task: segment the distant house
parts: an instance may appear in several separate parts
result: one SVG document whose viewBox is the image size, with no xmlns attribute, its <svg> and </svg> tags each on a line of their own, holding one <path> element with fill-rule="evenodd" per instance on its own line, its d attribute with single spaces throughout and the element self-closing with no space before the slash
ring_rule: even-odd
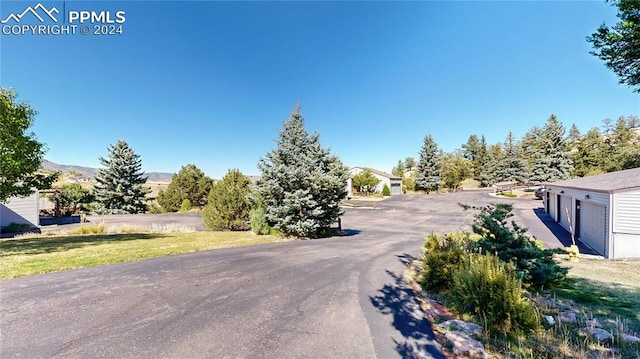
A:
<svg viewBox="0 0 640 359">
<path fill-rule="evenodd" d="M 354 167 L 349 170 L 349 178 L 347 181 L 347 189 L 349 196 L 352 196 L 354 192 L 352 181 L 352 178 L 356 175 L 362 172 L 366 169 L 370 170 L 373 175 L 381 181 L 376 188 L 376 192 L 381 192 L 386 184 L 389 188 L 392 195 L 398 195 L 402 194 L 402 178 L 385 172 L 369 168 L 361 167 Z"/>
<path fill-rule="evenodd" d="M 39 227 L 39 192 L 37 191 L 31 195 L 26 197 L 12 197 L 7 200 L 6 203 L 0 203 L 0 227 L 4 227 L 10 225 L 11 223 L 26 224 L 32 227 Z"/>
<path fill-rule="evenodd" d="M 640 258 L 640 168 L 637 168 L 594 176 L 573 179 L 546 184 L 545 207 L 546 212 L 557 222 L 567 230 L 573 230 L 576 238 L 607 258 Z"/>
</svg>

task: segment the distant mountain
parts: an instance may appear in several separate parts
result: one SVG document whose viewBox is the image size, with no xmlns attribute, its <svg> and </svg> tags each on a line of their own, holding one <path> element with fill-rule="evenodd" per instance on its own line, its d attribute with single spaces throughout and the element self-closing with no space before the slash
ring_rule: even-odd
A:
<svg viewBox="0 0 640 359">
<path fill-rule="evenodd" d="M 93 179 L 97 173 L 97 168 L 72 165 L 67 165 L 57 164 L 53 162 L 47 160 L 43 160 L 41 166 L 44 170 L 57 171 L 64 173 L 69 173 L 73 172 L 84 177 L 88 179 Z M 155 182 L 171 182 L 173 175 L 172 173 L 154 172 L 147 172 L 148 180 Z"/>
</svg>

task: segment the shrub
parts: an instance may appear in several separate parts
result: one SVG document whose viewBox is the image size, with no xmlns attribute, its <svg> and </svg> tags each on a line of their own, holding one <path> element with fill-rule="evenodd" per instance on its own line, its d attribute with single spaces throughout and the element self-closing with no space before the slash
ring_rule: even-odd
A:
<svg viewBox="0 0 640 359">
<path fill-rule="evenodd" d="M 213 185 L 213 180 L 205 175 L 203 171 L 193 164 L 188 164 L 181 167 L 180 171 L 174 174 L 170 183 L 165 190 L 161 190 L 158 194 L 157 199 L 158 203 L 165 211 L 172 212 L 180 210 L 181 206 L 185 199 L 189 199 L 191 205 L 200 208 L 204 207 L 207 203 L 207 197 Z"/>
<path fill-rule="evenodd" d="M 58 206 L 62 213 L 72 215 L 78 212 L 84 213 L 88 211 L 90 204 L 95 200 L 89 189 L 83 188 L 79 183 L 73 183 L 71 184 L 64 184 L 55 192 L 57 193 L 48 196 L 49 200 L 55 203 L 57 198 Z"/>
<path fill-rule="evenodd" d="M 148 213 L 153 214 L 158 214 L 165 213 L 164 209 L 162 207 L 155 203 L 154 203 L 149 206 L 149 208 Z"/>
<path fill-rule="evenodd" d="M 85 223 L 81 223 L 80 227 L 74 231 L 69 232 L 72 234 L 79 234 L 83 235 L 90 234 L 99 234 L 104 233 L 105 229 L 105 224 L 106 223 L 102 222 L 98 224 L 88 225 L 83 224 Z"/>
<path fill-rule="evenodd" d="M 517 196 L 517 195 L 513 193 L 509 192 L 499 192 L 495 194 L 498 195 L 507 197 L 512 198 L 518 197 Z"/>
<path fill-rule="evenodd" d="M 479 255 L 475 254 L 470 256 L 468 261 L 453 272 L 453 287 L 448 296 L 453 305 L 453 309 L 462 313 L 473 313 L 491 333 L 515 333 L 538 329 L 540 316 L 533 303 L 524 296 L 522 288 L 522 283 L 511 264 L 500 262 L 498 258 L 492 255 Z"/>
<path fill-rule="evenodd" d="M 215 230 L 246 230 L 250 228 L 249 223 L 249 218 L 250 204 L 248 198 L 250 181 L 238 169 L 228 171 L 222 179 L 213 186 L 209 194 L 208 203 L 203 210 L 203 218 L 204 224 L 208 229 Z"/>
<path fill-rule="evenodd" d="M 512 216 L 512 204 L 496 204 L 478 208 L 481 212 L 476 215 L 472 227 L 474 232 L 482 237 L 478 242 L 479 251 L 484 254 L 489 253 L 495 255 L 504 262 L 510 262 L 514 264 L 516 273 L 526 286 L 539 289 L 546 285 L 556 283 L 566 276 L 568 269 L 560 267 L 553 259 L 553 255 L 556 251 L 542 248 L 538 242 L 525 235 L 527 229 L 519 226 L 513 220 L 509 225 L 506 219 Z M 472 207 L 461 205 L 467 209 Z"/>
<path fill-rule="evenodd" d="M 423 268 L 423 273 L 420 279 L 420 284 L 426 291 L 437 292 L 450 289 L 453 283 L 453 272 L 465 262 L 473 245 L 468 233 L 450 233 L 452 234 L 441 235 L 429 234 L 423 248 L 424 251 L 422 264 Z"/>
<path fill-rule="evenodd" d="M 192 208 L 192 204 L 190 200 L 188 199 L 184 199 L 181 204 L 180 209 L 179 207 L 179 212 L 189 212 Z"/>
<path fill-rule="evenodd" d="M 16 233 L 26 231 L 30 227 L 28 224 L 24 223 L 18 223 L 12 222 L 7 226 L 2 228 L 2 232 L 9 233 Z"/>
<path fill-rule="evenodd" d="M 251 228 L 252 232 L 258 235 L 265 235 L 269 234 L 271 229 L 267 221 L 266 216 L 266 210 L 262 207 L 258 207 L 250 210 L 250 220 Z"/>
<path fill-rule="evenodd" d="M 390 189 L 387 184 L 385 184 L 382 190 L 382 195 L 385 196 L 390 196 L 391 194 L 391 193 Z"/>
</svg>

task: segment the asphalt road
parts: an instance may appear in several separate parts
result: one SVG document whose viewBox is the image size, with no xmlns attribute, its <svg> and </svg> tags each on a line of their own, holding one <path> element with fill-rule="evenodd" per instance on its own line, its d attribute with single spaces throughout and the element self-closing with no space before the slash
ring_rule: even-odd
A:
<svg viewBox="0 0 640 359">
<path fill-rule="evenodd" d="M 240 248 L 216 250 L 9 280 L 0 282 L 0 358 L 391 358 L 443 358 L 428 322 L 423 318 L 412 293 L 400 278 L 406 261 L 419 256 L 425 233 L 468 229 L 473 217 L 473 211 L 463 211 L 456 203 L 461 202 L 476 205 L 499 201 L 515 203 L 516 221 L 521 217 L 534 224 L 537 217 L 532 209 L 542 204 L 533 200 L 502 200 L 490 197 L 486 192 L 472 191 L 448 195 L 400 196 L 378 203 L 377 209 L 347 209 L 342 222 L 350 236 L 306 241 L 296 241 Z M 552 232 L 537 219 L 538 239 Z"/>
</svg>

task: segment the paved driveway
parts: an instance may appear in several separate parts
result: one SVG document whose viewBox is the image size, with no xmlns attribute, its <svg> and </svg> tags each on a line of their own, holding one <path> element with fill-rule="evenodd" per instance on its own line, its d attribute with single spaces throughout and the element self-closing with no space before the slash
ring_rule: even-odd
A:
<svg viewBox="0 0 640 359">
<path fill-rule="evenodd" d="M 425 233 L 467 229 L 474 213 L 462 211 L 457 202 L 479 205 L 494 200 L 487 193 L 473 191 L 448 195 L 402 196 L 380 202 L 376 209 L 347 209 L 342 225 L 352 236 L 209 251 L 37 276 L 0 282 L 1 327 L 0 357 L 7 358 L 276 358 L 443 358 L 428 324 L 423 318 L 411 291 L 401 279 L 404 262 L 419 255 Z M 530 213 L 537 203 L 515 201 L 518 217 L 534 220 Z"/>
</svg>

